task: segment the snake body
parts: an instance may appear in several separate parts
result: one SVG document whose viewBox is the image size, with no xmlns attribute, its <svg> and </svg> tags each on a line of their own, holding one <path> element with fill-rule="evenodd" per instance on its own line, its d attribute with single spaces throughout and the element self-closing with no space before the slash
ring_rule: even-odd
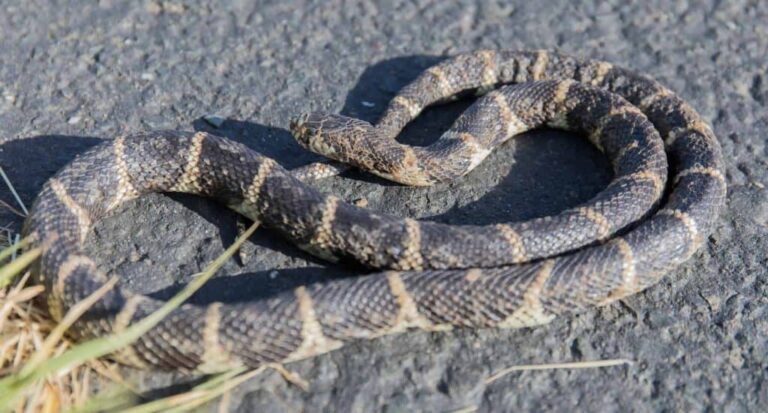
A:
<svg viewBox="0 0 768 413">
<path fill-rule="evenodd" d="M 611 160 L 616 174 L 610 185 L 589 202 L 551 217 L 489 226 L 454 226 L 394 217 L 358 208 L 314 189 L 302 181 L 337 173 L 341 167 L 325 164 L 289 171 L 251 149 L 212 134 L 163 131 L 117 138 L 85 152 L 45 184 L 24 227 L 42 249 L 37 275 L 45 287 L 49 310 L 56 319 L 108 280 L 81 248 L 93 222 L 127 200 L 149 192 L 186 192 L 214 198 L 250 217 L 262 221 L 308 251 L 332 260 L 351 260 L 388 271 L 300 287 L 264 300 L 238 304 L 183 305 L 115 357 L 134 366 L 207 372 L 296 360 L 331 351 L 354 339 L 368 339 L 412 329 L 443 330 L 454 327 L 513 328 L 545 324 L 557 316 L 608 303 L 654 284 L 661 276 L 690 257 L 713 228 L 725 198 L 726 187 L 719 144 L 708 126 L 687 103 L 651 79 L 605 62 L 582 60 L 546 51 L 512 52 L 487 50 L 458 55 L 436 65 L 403 89 L 393 100 L 376 126 L 334 115 L 311 114 L 298 118 L 291 127 L 298 140 L 311 149 L 402 183 L 424 185 L 453 180 L 472 170 L 492 148 L 520 131 L 545 125 L 576 130 L 587 135 Z M 114 287 L 71 327 L 74 337 L 89 338 L 121 331 L 161 307 L 161 301 Z M 392 138 L 425 107 L 470 90 L 484 94 L 433 146 L 410 149 Z"/>
</svg>

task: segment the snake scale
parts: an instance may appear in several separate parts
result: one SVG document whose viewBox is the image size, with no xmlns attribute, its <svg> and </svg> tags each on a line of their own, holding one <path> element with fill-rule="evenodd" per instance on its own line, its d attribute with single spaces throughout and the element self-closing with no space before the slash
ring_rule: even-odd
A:
<svg viewBox="0 0 768 413">
<path fill-rule="evenodd" d="M 75 159 L 43 186 L 24 228 L 43 249 L 36 273 L 46 289 L 47 305 L 54 318 L 60 319 L 67 310 L 103 285 L 107 277 L 81 247 L 93 223 L 125 201 L 149 192 L 185 192 L 211 197 L 276 230 L 306 250 L 330 260 L 351 260 L 386 271 L 304 286 L 261 300 L 237 304 L 183 305 L 130 346 L 114 355 L 118 360 L 140 367 L 205 372 L 297 360 L 336 349 L 352 339 L 368 339 L 413 328 L 442 331 L 453 327 L 514 328 L 544 324 L 561 315 L 603 305 L 646 288 L 692 255 L 712 230 L 725 199 L 726 187 L 721 151 L 715 136 L 697 112 L 674 93 L 647 77 L 602 61 L 585 60 L 545 51 L 479 51 L 453 56 L 429 69 L 396 94 L 376 126 L 337 115 L 307 114 L 292 122 L 291 129 L 300 144 L 329 157 L 409 185 L 427 185 L 454 180 L 470 171 L 496 146 L 517 133 L 542 125 L 582 132 L 611 160 L 615 175 L 611 183 L 591 200 L 554 216 L 488 226 L 452 225 L 398 218 L 358 208 L 310 187 L 305 181 L 337 173 L 344 168 L 327 162 L 288 172 L 274 161 L 244 146 L 212 134 L 165 131 L 118 137 L 95 147 Z M 74 338 L 88 338 L 118 332 L 152 313 L 163 303 L 116 286 L 70 328 Z M 397 143 L 393 137 L 428 105 L 447 101 L 469 91 L 482 95 L 433 145 L 416 148 Z"/>
</svg>

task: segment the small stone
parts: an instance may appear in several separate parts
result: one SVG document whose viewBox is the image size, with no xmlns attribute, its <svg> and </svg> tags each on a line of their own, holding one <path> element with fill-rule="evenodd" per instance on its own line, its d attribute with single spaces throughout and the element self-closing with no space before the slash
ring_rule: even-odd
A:
<svg viewBox="0 0 768 413">
<path fill-rule="evenodd" d="M 275 270 L 272 270 L 268 275 L 270 279 L 276 279 L 279 274 L 279 272 Z"/>
<path fill-rule="evenodd" d="M 362 101 L 361 103 L 364 107 L 371 108 L 375 106 L 375 103 L 367 101 Z"/>
<path fill-rule="evenodd" d="M 149 81 L 155 80 L 156 76 L 152 73 L 146 72 L 140 75 L 140 79 L 142 80 Z"/>
<path fill-rule="evenodd" d="M 368 206 L 368 202 L 367 198 L 358 198 L 353 201 L 353 204 L 358 207 L 363 208 L 367 207 Z"/>
<path fill-rule="evenodd" d="M 141 260 L 141 255 L 140 253 L 136 251 L 132 251 L 129 256 L 129 261 L 133 263 L 137 262 Z"/>
<path fill-rule="evenodd" d="M 217 115 L 208 115 L 203 117 L 203 118 L 207 123 L 216 128 L 217 128 L 221 127 L 226 120 L 225 118 Z"/>
<path fill-rule="evenodd" d="M 67 123 L 71 125 L 74 125 L 80 122 L 81 118 L 80 116 L 73 116 L 68 119 Z"/>
</svg>

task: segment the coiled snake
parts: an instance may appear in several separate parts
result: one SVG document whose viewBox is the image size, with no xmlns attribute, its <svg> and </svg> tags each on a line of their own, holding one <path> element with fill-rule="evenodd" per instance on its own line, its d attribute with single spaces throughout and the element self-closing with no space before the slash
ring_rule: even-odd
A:
<svg viewBox="0 0 768 413">
<path fill-rule="evenodd" d="M 350 339 L 367 339 L 412 328 L 439 330 L 455 327 L 522 327 L 547 323 L 557 316 L 608 303 L 654 284 L 662 275 L 691 256 L 711 232 L 725 199 L 726 187 L 719 144 L 709 127 L 687 103 L 651 79 L 605 62 L 579 59 L 546 51 L 516 52 L 484 50 L 455 56 L 429 69 L 394 97 L 377 126 L 335 115 L 308 114 L 293 121 L 291 128 L 299 142 L 317 152 L 405 184 L 426 185 L 453 180 L 472 170 L 493 148 L 519 132 L 544 125 L 581 131 L 611 160 L 616 175 L 608 187 L 590 201 L 551 217 L 487 226 L 454 226 L 394 217 L 360 209 L 316 190 L 301 181 L 337 173 L 343 168 L 329 162 L 287 172 L 275 162 L 239 144 L 207 133 L 155 132 L 117 138 L 85 152 L 45 184 L 24 227 L 43 249 L 37 273 L 45 288 L 50 313 L 57 318 L 104 283 L 107 277 L 81 249 L 92 223 L 123 202 L 151 191 L 186 192 L 212 197 L 282 233 L 304 249 L 331 260 L 348 259 L 388 271 L 301 287 L 264 300 L 240 304 L 183 305 L 131 346 L 116 354 L 117 359 L 141 367 L 209 372 L 234 367 L 295 360 L 334 350 Z M 160 301 L 115 287 L 71 327 L 73 336 L 85 338 L 120 331 L 158 309 Z M 483 94 L 440 139 L 428 147 L 416 148 L 399 144 L 392 138 L 424 108 L 469 90 Z"/>
</svg>

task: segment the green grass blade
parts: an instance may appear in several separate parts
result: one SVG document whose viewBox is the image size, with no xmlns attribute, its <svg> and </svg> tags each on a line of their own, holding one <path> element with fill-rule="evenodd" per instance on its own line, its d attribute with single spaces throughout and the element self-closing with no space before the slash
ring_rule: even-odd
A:
<svg viewBox="0 0 768 413">
<path fill-rule="evenodd" d="M 29 244 L 30 238 L 28 237 L 14 243 L 0 252 L 0 262 L 1 262 L 10 257 L 12 258 L 16 252 L 24 247 Z"/>
<path fill-rule="evenodd" d="M 213 275 L 241 246 L 255 231 L 259 227 L 259 222 L 255 222 L 239 238 L 218 257 L 196 278 L 155 312 L 131 326 L 121 333 L 94 339 L 74 346 L 69 350 L 58 356 L 41 363 L 38 367 L 26 374 L 15 374 L 0 380 L 0 410 L 7 406 L 23 392 L 25 388 L 46 376 L 92 359 L 107 355 L 134 342 L 158 323 L 171 312 L 178 307 L 208 281 Z"/>
<path fill-rule="evenodd" d="M 10 284 L 14 278 L 24 270 L 40 256 L 41 252 L 41 248 L 35 248 L 26 252 L 12 261 L 0 267 L 0 288 L 3 288 Z"/>
</svg>

